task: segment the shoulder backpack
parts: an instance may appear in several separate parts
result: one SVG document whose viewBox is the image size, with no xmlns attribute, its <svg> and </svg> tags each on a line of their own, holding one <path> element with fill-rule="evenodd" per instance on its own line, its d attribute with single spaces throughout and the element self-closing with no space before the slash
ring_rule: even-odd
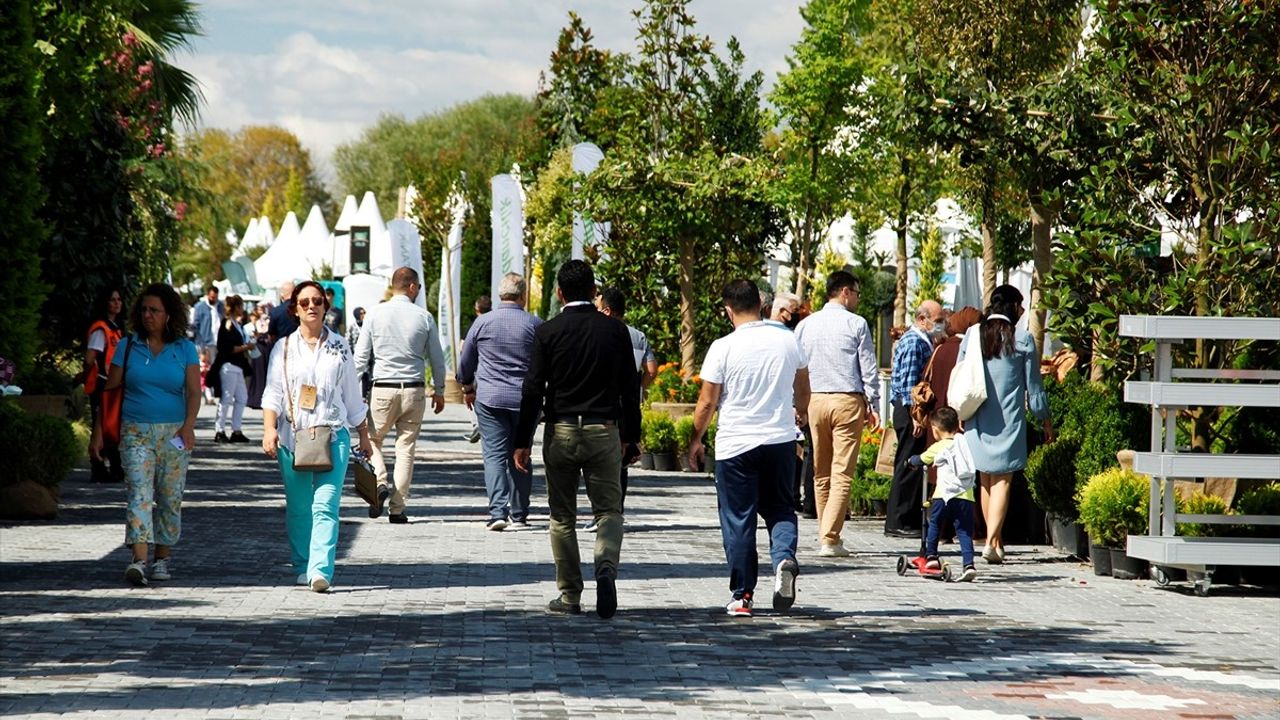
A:
<svg viewBox="0 0 1280 720">
<path fill-rule="evenodd" d="M 974 347 L 973 337 L 977 335 L 979 326 L 974 326 L 967 331 L 962 344 L 963 359 L 956 364 L 948 384 L 948 405 L 955 409 L 961 421 L 969 420 L 987 399 L 985 377 L 985 365 L 980 347 Z"/>
</svg>

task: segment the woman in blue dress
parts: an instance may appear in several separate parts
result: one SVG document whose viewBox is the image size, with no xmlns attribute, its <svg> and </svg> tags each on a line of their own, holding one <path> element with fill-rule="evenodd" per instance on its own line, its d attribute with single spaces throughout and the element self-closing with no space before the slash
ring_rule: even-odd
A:
<svg viewBox="0 0 1280 720">
<path fill-rule="evenodd" d="M 981 556 L 989 563 L 1002 563 L 1005 553 L 1001 533 L 1007 511 L 1011 481 L 1014 473 L 1025 468 L 1027 460 L 1027 408 L 1042 422 L 1047 443 L 1053 440 L 1053 428 L 1039 370 L 1039 354 L 1031 335 L 1015 327 L 1024 310 L 1022 293 L 1014 286 L 1004 285 L 994 290 L 986 312 L 979 326 L 969 329 L 959 352 L 960 361 L 978 342 L 984 361 L 987 399 L 965 423 L 965 436 L 973 455 L 976 468 L 981 474 L 982 510 L 987 530 L 987 543 Z"/>
</svg>

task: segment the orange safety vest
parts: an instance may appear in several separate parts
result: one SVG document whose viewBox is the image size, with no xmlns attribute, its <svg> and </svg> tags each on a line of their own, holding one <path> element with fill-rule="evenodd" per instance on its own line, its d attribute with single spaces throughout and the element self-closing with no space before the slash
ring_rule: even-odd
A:
<svg viewBox="0 0 1280 720">
<path fill-rule="evenodd" d="M 95 331 L 102 330 L 105 337 L 106 346 L 99 356 L 99 367 L 97 372 L 90 372 L 86 374 L 84 386 L 86 394 L 92 394 L 98 389 L 99 374 L 106 376 L 109 372 L 114 352 L 124 333 L 119 329 L 112 327 L 106 320 L 97 320 L 89 328 L 88 335 L 92 336 Z"/>
</svg>

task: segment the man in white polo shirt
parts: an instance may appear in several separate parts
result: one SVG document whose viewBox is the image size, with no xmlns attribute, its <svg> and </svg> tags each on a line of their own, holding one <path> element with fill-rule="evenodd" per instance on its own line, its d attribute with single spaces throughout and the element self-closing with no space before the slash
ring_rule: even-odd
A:
<svg viewBox="0 0 1280 720">
<path fill-rule="evenodd" d="M 695 413 L 695 429 L 689 452 L 690 465 L 697 467 L 706 451 L 701 440 L 714 412 L 719 408 L 715 473 L 723 541 L 730 570 L 731 601 L 725 607 L 730 616 L 751 616 L 758 573 L 756 542 L 756 514 L 764 519 L 770 535 L 770 552 L 775 576 L 773 609 L 786 611 L 795 601 L 795 581 L 800 569 L 796 560 L 797 526 L 793 489 L 797 424 L 804 425 L 809 396 L 807 361 L 791 331 L 779 324 L 760 320 L 761 300 L 758 289 L 749 280 L 732 280 L 723 291 L 725 309 L 736 330 L 712 343 L 701 367 L 703 385 Z"/>
</svg>

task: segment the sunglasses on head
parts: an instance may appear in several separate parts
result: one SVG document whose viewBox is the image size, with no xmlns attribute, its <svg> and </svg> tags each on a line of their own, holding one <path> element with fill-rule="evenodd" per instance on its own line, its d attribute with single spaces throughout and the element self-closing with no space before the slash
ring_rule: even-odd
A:
<svg viewBox="0 0 1280 720">
<path fill-rule="evenodd" d="M 301 298 L 295 302 L 296 306 L 302 309 L 305 309 L 312 306 L 323 307 L 325 302 L 324 299 Z"/>
</svg>

